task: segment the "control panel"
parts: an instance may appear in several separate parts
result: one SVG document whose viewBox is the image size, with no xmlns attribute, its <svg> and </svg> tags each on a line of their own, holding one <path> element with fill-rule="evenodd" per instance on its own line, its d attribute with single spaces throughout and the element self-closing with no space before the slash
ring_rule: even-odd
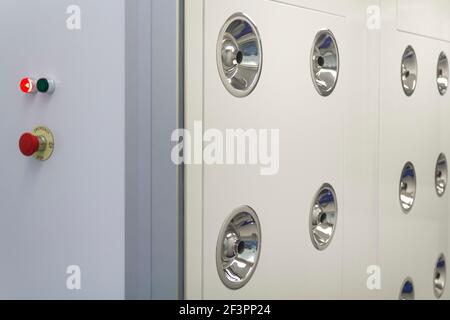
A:
<svg viewBox="0 0 450 320">
<path fill-rule="evenodd" d="M 125 150 L 125 79 L 124 52 L 125 30 L 124 1 L 95 0 L 61 1 L 48 0 L 38 1 L 19 0 L 0 2 L 0 29 L 9 31 L 0 33 L 2 47 L 0 77 L 2 102 L 1 133 L 2 158 L 0 192 L 2 196 L 0 203 L 0 253 L 2 257 L 0 279 L 0 298 L 49 298 L 66 299 L 103 298 L 123 298 L 125 294 L 124 266 Z"/>
<path fill-rule="evenodd" d="M 117 0 L 5 0 L 0 2 L 0 29 L 6 31 L 0 33 L 0 94 L 1 98 L 0 135 L 1 162 L 0 171 L 0 299 L 73 299 L 176 298 L 179 292 L 176 273 L 178 268 L 178 238 L 176 221 L 177 217 L 177 169 L 165 155 L 170 154 L 170 140 L 157 138 L 168 138 L 177 125 L 176 82 L 177 73 L 154 69 L 152 56 L 164 52 L 166 58 L 157 66 L 176 65 L 177 29 L 177 1 Z M 165 233 L 164 244 L 174 254 L 151 258 L 152 246 L 158 248 L 159 233 Z M 154 181 L 167 192 L 153 195 L 150 169 L 156 170 Z M 166 37 L 152 36 L 153 22 L 165 27 Z M 158 140 L 165 141 L 156 152 L 150 151 Z M 151 91 L 171 93 L 163 96 L 149 95 Z M 158 99 L 158 109 L 152 107 L 152 99 Z M 152 220 L 159 225 L 152 232 Z M 165 123 L 153 129 L 152 123 Z M 153 84 L 152 77 L 162 81 Z M 152 282 L 152 276 L 163 284 Z"/>
</svg>

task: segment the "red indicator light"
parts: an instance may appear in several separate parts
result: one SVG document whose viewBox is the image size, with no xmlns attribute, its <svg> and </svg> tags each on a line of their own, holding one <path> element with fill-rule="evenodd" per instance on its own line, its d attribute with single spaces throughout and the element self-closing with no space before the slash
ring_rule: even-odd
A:
<svg viewBox="0 0 450 320">
<path fill-rule="evenodd" d="M 36 87 L 35 82 L 33 79 L 29 78 L 23 78 L 20 83 L 20 87 L 22 92 L 28 94 L 36 92 Z"/>
</svg>

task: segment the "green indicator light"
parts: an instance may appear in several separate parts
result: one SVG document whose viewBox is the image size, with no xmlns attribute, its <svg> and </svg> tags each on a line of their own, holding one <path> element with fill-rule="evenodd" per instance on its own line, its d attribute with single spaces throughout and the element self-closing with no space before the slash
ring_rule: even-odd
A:
<svg viewBox="0 0 450 320">
<path fill-rule="evenodd" d="M 41 93 L 45 93 L 52 94 L 55 89 L 55 85 L 53 80 L 49 80 L 45 78 L 42 78 L 38 80 L 36 84 L 37 91 Z"/>
<path fill-rule="evenodd" d="M 47 79 L 39 79 L 37 83 L 37 90 L 42 93 L 47 93 L 50 87 L 49 83 Z"/>
</svg>

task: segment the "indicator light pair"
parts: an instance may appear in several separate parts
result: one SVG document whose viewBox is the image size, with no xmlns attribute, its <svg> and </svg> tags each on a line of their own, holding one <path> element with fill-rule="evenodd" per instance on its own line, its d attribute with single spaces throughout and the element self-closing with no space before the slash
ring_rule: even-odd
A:
<svg viewBox="0 0 450 320">
<path fill-rule="evenodd" d="M 37 80 L 33 78 L 27 77 L 21 80 L 20 84 L 20 88 L 23 93 L 28 94 L 32 94 L 37 92 L 49 94 L 53 93 L 55 90 L 55 82 L 52 80 L 45 78 L 41 78 Z"/>
</svg>

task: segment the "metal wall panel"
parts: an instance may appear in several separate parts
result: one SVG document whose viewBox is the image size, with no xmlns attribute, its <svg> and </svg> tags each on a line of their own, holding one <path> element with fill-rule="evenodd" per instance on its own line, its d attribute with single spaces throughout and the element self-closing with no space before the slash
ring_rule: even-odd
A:
<svg viewBox="0 0 450 320">
<path fill-rule="evenodd" d="M 203 222 L 204 298 L 319 298 L 358 297 L 362 294 L 369 294 L 366 289 L 366 267 L 377 262 L 375 248 L 377 233 L 371 227 L 376 219 L 375 211 L 366 204 L 375 202 L 373 192 L 364 193 L 360 187 L 371 181 L 369 188 L 375 190 L 376 173 L 374 159 L 375 151 L 352 133 L 362 125 L 369 128 L 364 137 L 371 141 L 376 140 L 376 123 L 377 103 L 372 103 L 369 84 L 376 85 L 376 78 L 370 77 L 370 83 L 354 80 L 361 76 L 360 70 L 366 62 L 373 62 L 374 58 L 368 58 L 364 14 L 366 7 L 362 3 L 347 10 L 360 19 L 351 19 L 273 2 L 251 1 L 243 3 L 239 1 L 217 2 L 209 1 L 204 3 L 204 74 L 204 129 L 220 129 L 223 133 L 227 129 L 280 129 L 280 173 L 273 176 L 261 176 L 257 166 L 204 165 Z M 219 31 L 226 20 L 236 12 L 242 12 L 249 16 L 257 27 L 261 36 L 263 52 L 263 68 L 261 78 L 255 90 L 246 98 L 236 98 L 225 89 L 218 75 L 215 54 Z M 227 216 L 240 205 L 250 205 L 259 216 L 262 232 L 261 256 L 256 271 L 248 284 L 238 291 L 229 290 L 221 283 L 216 270 L 216 245 L 219 232 Z M 319 96 L 312 83 L 310 69 L 310 54 L 316 32 L 324 28 L 332 30 L 339 46 L 342 67 L 335 91 L 328 97 Z M 319 251 L 312 245 L 309 232 L 309 215 L 314 195 L 323 183 L 330 183 L 336 191 L 339 209 L 337 231 L 331 244 L 325 251 Z M 359 43 L 361 50 L 354 51 L 355 43 Z"/>
<path fill-rule="evenodd" d="M 438 54 L 449 50 L 444 31 L 438 29 L 440 5 L 432 6 L 431 18 L 420 17 L 440 32 L 419 31 L 408 27 L 410 10 L 417 10 L 417 5 L 395 1 L 316 3 L 295 0 L 263 2 L 257 0 L 244 2 L 196 1 L 194 13 L 203 16 L 203 33 L 196 36 L 197 44 L 203 43 L 203 54 L 196 58 L 191 56 L 186 61 L 204 74 L 202 87 L 192 91 L 186 108 L 193 111 L 190 119 L 203 120 L 204 129 L 280 128 L 280 174 L 264 178 L 255 166 L 204 165 L 202 171 L 190 167 L 189 181 L 197 192 L 189 191 L 187 201 L 196 209 L 194 213 L 187 207 L 188 224 L 187 236 L 195 230 L 197 248 L 187 246 L 189 252 L 202 261 L 195 286 L 191 284 L 195 297 L 210 298 L 370 298 L 399 299 L 402 282 L 408 277 L 413 278 L 416 299 L 434 299 L 433 278 L 438 257 L 441 253 L 448 257 L 449 208 L 448 193 L 438 197 L 435 184 L 436 162 L 441 153 L 447 154 L 449 134 L 447 126 L 448 95 L 439 95 L 436 79 Z M 263 53 L 263 66 L 260 80 L 254 91 L 244 98 L 236 98 L 227 91 L 220 80 L 216 64 L 217 37 L 224 22 L 236 12 L 243 12 L 251 18 L 260 33 Z M 240 290 L 228 290 L 220 281 L 216 268 L 217 237 L 223 223 L 232 211 L 242 205 L 249 205 L 259 216 L 262 235 L 260 259 L 253 278 Z M 339 79 L 335 91 L 328 97 L 319 96 L 312 85 L 309 67 L 311 46 L 317 31 L 323 28 L 331 29 L 338 43 L 341 62 Z M 311 244 L 308 227 L 308 217 L 313 195 L 324 181 L 335 186 L 339 208 L 337 228 L 334 240 L 326 250 L 319 252 Z M 417 174 L 417 192 L 413 208 L 408 213 L 401 210 L 399 195 L 401 170 L 407 162 L 413 163 Z M 408 45 L 414 47 L 418 62 L 418 78 L 416 91 L 408 97 L 402 88 L 401 75 L 402 56 Z M 381 288 L 371 291 L 367 285 L 370 270 L 379 270 Z M 193 79 L 194 69 L 188 68 L 188 79 Z M 195 267 L 192 261 L 187 260 L 187 268 Z M 450 296 L 445 290 L 442 299 Z"/>
</svg>

